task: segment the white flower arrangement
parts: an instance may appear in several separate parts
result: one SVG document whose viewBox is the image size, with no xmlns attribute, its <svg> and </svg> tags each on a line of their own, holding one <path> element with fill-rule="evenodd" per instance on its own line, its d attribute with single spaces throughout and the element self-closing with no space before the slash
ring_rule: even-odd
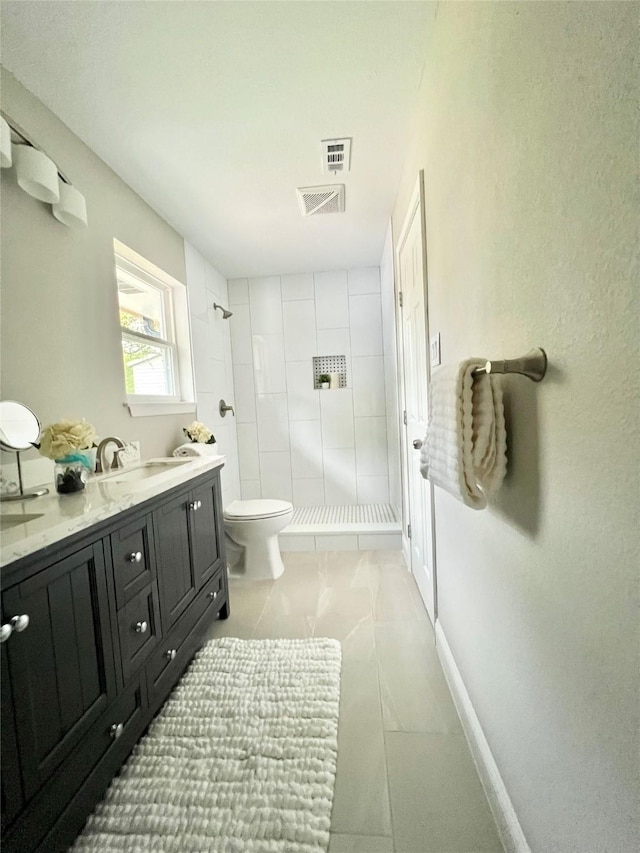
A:
<svg viewBox="0 0 640 853">
<path fill-rule="evenodd" d="M 74 453 L 92 448 L 96 442 L 96 433 L 94 427 L 84 419 L 80 420 L 62 420 L 45 427 L 41 435 L 40 442 L 37 446 L 41 455 L 54 460 L 62 459 Z"/>
<path fill-rule="evenodd" d="M 202 422 L 194 421 L 187 427 L 183 428 L 183 432 L 190 441 L 195 443 L 214 444 L 216 440 L 213 434 Z"/>
</svg>

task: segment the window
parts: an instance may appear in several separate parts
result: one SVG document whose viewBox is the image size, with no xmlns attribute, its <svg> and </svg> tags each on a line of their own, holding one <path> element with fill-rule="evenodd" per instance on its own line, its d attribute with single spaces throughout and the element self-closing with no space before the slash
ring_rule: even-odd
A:
<svg viewBox="0 0 640 853">
<path fill-rule="evenodd" d="M 118 241 L 114 241 L 124 375 L 127 402 L 132 415 L 173 413 L 195 410 L 186 287 Z"/>
</svg>

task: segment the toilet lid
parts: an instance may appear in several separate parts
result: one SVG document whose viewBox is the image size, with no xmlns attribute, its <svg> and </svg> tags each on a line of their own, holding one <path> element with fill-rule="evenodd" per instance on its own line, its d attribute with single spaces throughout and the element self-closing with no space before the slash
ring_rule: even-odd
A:
<svg viewBox="0 0 640 853">
<path fill-rule="evenodd" d="M 293 508 L 290 502 L 272 499 L 253 499 L 255 500 L 234 501 L 224 510 L 224 517 L 228 519 L 246 520 L 270 517 L 276 517 L 290 512 Z"/>
</svg>

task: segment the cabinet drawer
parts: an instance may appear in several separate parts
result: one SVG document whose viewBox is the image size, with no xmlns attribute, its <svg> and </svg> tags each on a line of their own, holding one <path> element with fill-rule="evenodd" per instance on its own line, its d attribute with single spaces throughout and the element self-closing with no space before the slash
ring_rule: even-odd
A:
<svg viewBox="0 0 640 853">
<path fill-rule="evenodd" d="M 130 599 L 151 583 L 154 578 L 152 568 L 153 562 L 151 557 L 152 553 L 151 542 L 152 530 L 148 517 L 145 516 L 111 534 L 110 539 L 117 609 L 121 609 Z"/>
<path fill-rule="evenodd" d="M 193 630 L 201 619 L 212 619 L 224 602 L 224 583 L 223 572 L 219 571 L 204 587 L 167 637 L 162 639 L 147 666 L 147 682 L 150 705 L 153 706 L 163 699 L 177 680 L 179 674 L 186 665 L 199 644 L 201 636 Z"/>
<path fill-rule="evenodd" d="M 153 583 L 129 601 L 118 614 L 118 624 L 123 674 L 125 683 L 144 661 L 157 644 L 160 628 L 158 598 L 155 583 Z"/>
</svg>

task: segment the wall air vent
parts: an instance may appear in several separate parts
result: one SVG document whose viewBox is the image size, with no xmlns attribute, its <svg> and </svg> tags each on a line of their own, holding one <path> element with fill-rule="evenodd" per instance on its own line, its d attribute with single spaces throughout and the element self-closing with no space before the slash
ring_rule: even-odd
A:
<svg viewBox="0 0 640 853">
<path fill-rule="evenodd" d="M 350 168 L 351 137 L 341 139 L 326 139 L 321 141 L 322 151 L 322 166 L 324 174 L 334 174 L 337 172 L 348 172 Z"/>
<path fill-rule="evenodd" d="M 345 186 L 341 184 L 337 185 L 297 188 L 298 198 L 301 211 L 304 216 L 320 214 L 344 212 L 345 206 Z"/>
</svg>

